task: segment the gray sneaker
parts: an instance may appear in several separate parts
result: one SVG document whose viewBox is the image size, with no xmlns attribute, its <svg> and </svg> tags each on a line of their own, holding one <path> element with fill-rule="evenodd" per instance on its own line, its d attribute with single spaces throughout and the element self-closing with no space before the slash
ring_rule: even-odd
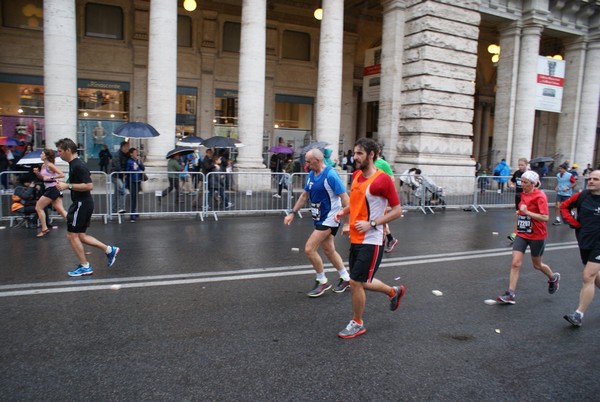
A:
<svg viewBox="0 0 600 402">
<path fill-rule="evenodd" d="M 569 322 L 572 326 L 580 327 L 582 324 L 582 317 L 580 313 L 574 312 L 575 313 L 564 315 L 564 317 L 563 318 Z"/>
<path fill-rule="evenodd" d="M 347 339 L 354 338 L 365 333 L 366 332 L 366 328 L 364 326 L 357 323 L 353 320 L 351 320 L 347 326 L 346 327 L 346 328 L 339 332 L 338 335 L 340 338 Z"/>
<path fill-rule="evenodd" d="M 395 311 L 399 308 L 401 300 L 405 292 L 405 288 L 402 284 L 401 286 L 396 286 L 392 287 L 394 288 L 396 292 L 394 296 L 390 299 L 390 309 L 391 311 Z"/>
<path fill-rule="evenodd" d="M 548 279 L 548 293 L 553 294 L 559 289 L 560 273 L 554 273 L 552 279 Z"/>
<path fill-rule="evenodd" d="M 496 300 L 501 304 L 510 304 L 514 305 L 516 303 L 515 298 L 515 294 L 508 291 L 506 291 L 504 295 L 498 296 Z"/>
<path fill-rule="evenodd" d="M 322 295 L 323 293 L 331 288 L 331 284 L 329 282 L 323 283 L 316 281 L 315 287 L 307 294 L 307 296 L 312 297 L 318 297 Z"/>
<path fill-rule="evenodd" d="M 344 281 L 341 277 L 338 282 L 333 288 L 333 292 L 338 293 L 342 293 L 351 286 L 349 281 Z"/>
</svg>

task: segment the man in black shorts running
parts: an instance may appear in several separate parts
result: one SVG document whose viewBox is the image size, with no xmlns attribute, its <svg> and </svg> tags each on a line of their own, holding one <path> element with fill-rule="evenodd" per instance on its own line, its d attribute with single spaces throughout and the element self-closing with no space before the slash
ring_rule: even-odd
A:
<svg viewBox="0 0 600 402">
<path fill-rule="evenodd" d="M 94 204 L 91 192 L 93 185 L 89 170 L 83 161 L 77 157 L 77 146 L 70 138 L 65 138 L 56 142 L 58 153 L 63 160 L 69 163 L 69 177 L 67 182 L 58 181 L 56 186 L 59 191 L 70 189 L 72 202 L 67 215 L 67 237 L 79 261 L 77 269 L 67 272 L 69 276 L 75 277 L 93 274 L 93 270 L 86 258 L 83 246 L 84 243 L 98 248 L 104 251 L 107 256 L 109 268 L 113 265 L 120 250 L 118 247 L 106 245 L 95 238 L 85 233 L 90 223 L 94 208 Z"/>
</svg>

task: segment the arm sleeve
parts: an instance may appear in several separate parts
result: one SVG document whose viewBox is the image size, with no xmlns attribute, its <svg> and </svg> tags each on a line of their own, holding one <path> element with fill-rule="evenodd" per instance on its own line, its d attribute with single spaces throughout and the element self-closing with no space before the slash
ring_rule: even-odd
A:
<svg viewBox="0 0 600 402">
<path fill-rule="evenodd" d="M 562 202 L 560 206 L 560 211 L 561 215 L 566 222 L 571 226 L 575 228 L 579 228 L 581 226 L 579 222 L 572 216 L 571 211 L 572 209 L 577 207 L 577 201 L 581 193 L 577 192 L 568 199 Z"/>
<path fill-rule="evenodd" d="M 393 181 L 389 175 L 385 174 L 381 174 L 376 179 L 370 186 L 370 191 L 372 195 L 383 197 L 387 199 L 390 206 L 393 207 L 400 204 L 400 201 Z"/>
</svg>

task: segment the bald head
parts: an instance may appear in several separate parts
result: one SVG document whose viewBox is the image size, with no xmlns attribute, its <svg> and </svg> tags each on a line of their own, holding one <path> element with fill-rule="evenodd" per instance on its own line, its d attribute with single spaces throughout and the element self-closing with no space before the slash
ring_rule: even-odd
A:
<svg viewBox="0 0 600 402">
<path fill-rule="evenodd" d="M 324 155 L 322 151 L 316 148 L 313 148 L 306 153 L 306 157 L 310 159 L 315 159 L 318 161 L 323 161 L 324 159 Z"/>
</svg>

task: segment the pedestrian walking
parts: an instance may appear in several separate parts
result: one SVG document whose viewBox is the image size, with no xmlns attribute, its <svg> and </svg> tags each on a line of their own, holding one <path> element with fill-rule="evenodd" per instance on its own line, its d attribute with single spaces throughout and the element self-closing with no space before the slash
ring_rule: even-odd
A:
<svg viewBox="0 0 600 402">
<path fill-rule="evenodd" d="M 600 288 L 600 170 L 594 170 L 589 174 L 588 189 L 581 192 L 576 193 L 561 204 L 561 213 L 564 220 L 572 227 L 576 229 L 576 235 L 580 251 L 580 255 L 584 265 L 583 274 L 583 282 L 579 298 L 579 305 L 573 313 L 563 316 L 568 322 L 577 327 L 581 326 L 585 311 L 593 300 L 596 287 Z M 577 219 L 571 213 L 572 209 L 577 209 Z"/>
<path fill-rule="evenodd" d="M 67 214 L 67 238 L 79 262 L 77 269 L 67 272 L 69 276 L 75 277 L 93 274 L 93 270 L 85 255 L 83 243 L 100 249 L 106 253 L 108 269 L 113 265 L 120 250 L 119 247 L 107 245 L 86 233 L 91 221 L 94 208 L 94 203 L 91 193 L 93 185 L 90 175 L 90 171 L 83 161 L 77 155 L 77 146 L 70 138 L 65 138 L 56 142 L 59 156 L 65 161 L 69 163 L 69 173 L 68 182 L 59 181 L 55 184 L 59 191 L 70 189 L 72 202 Z"/>
<path fill-rule="evenodd" d="M 560 209 L 561 203 L 569 198 L 573 193 L 573 189 L 576 185 L 576 178 L 572 174 L 567 171 L 569 165 L 565 164 L 561 164 L 558 169 L 557 178 L 557 185 L 555 189 L 556 193 L 555 210 L 555 220 L 552 225 L 561 225 L 560 213 Z"/>
<path fill-rule="evenodd" d="M 549 218 L 549 209 L 545 193 L 536 188 L 540 180 L 538 174 L 532 171 L 526 171 L 521 176 L 521 183 L 523 190 L 517 214 L 516 236 L 513 243 L 511 268 L 509 282 L 509 287 L 505 294 L 497 297 L 497 301 L 501 304 L 515 304 L 515 292 L 525 251 L 529 246 L 533 267 L 548 277 L 548 293 L 553 294 L 559 289 L 560 273 L 553 273 L 549 266 L 542 262 L 542 256 L 544 251 L 547 235 L 547 228 L 546 223 Z"/>
<path fill-rule="evenodd" d="M 389 297 L 391 310 L 396 311 L 405 292 L 403 285 L 391 287 L 374 277 L 379 267 L 383 255 L 384 225 L 401 216 L 402 212 L 400 201 L 393 182 L 391 178 L 381 170 L 376 168 L 374 162 L 377 158 L 379 147 L 376 142 L 368 138 L 361 138 L 356 143 L 354 149 L 354 157 L 357 169 L 353 176 L 349 205 L 336 214 L 336 220 L 341 220 L 343 216 L 350 215 L 349 223 L 344 225 L 343 232 L 350 234 L 350 253 L 349 257 L 350 275 L 350 286 L 352 297 L 353 317 L 345 328 L 337 334 L 344 339 L 356 337 L 365 333 L 366 329 L 363 320 L 363 314 L 366 302 L 366 290 L 384 293 Z M 389 204 L 391 210 L 386 213 Z"/>
<path fill-rule="evenodd" d="M 284 224 L 290 225 L 296 213 L 310 201 L 311 213 L 315 227 L 305 245 L 305 252 L 308 258 L 316 272 L 316 282 L 314 287 L 307 295 L 311 297 L 318 297 L 332 287 L 324 272 L 322 259 L 318 252 L 319 246 L 339 274 L 339 280 L 333 288 L 334 293 L 342 293 L 347 289 L 350 283 L 350 277 L 339 254 L 335 249 L 334 238 L 339 228 L 339 222 L 335 220 L 335 214 L 348 205 L 348 196 L 339 175 L 332 168 L 325 165 L 322 151 L 318 149 L 311 149 L 305 154 L 305 159 L 310 169 L 303 192 L 296 202 L 292 210 L 284 219 Z"/>
</svg>

